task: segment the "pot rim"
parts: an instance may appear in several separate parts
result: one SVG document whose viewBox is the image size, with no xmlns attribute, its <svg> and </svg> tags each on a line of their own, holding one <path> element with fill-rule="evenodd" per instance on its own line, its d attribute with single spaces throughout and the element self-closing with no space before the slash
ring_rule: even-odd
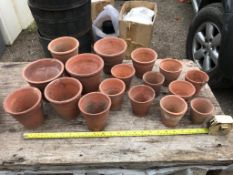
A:
<svg viewBox="0 0 233 175">
<path fill-rule="evenodd" d="M 183 80 L 175 80 L 171 82 L 168 87 L 169 91 L 174 95 L 177 95 L 183 98 L 187 98 L 191 97 L 196 93 L 196 89 L 194 85 L 191 83 L 187 81 Z M 176 84 L 177 83 L 184 83 L 191 87 L 193 90 L 193 92 L 191 94 L 187 95 L 182 95 L 175 93 L 172 89 L 172 85 Z"/>
<path fill-rule="evenodd" d="M 48 47 L 47 47 L 49 51 L 55 54 L 60 55 L 68 54 L 74 51 L 79 48 L 80 43 L 79 42 L 77 39 L 71 36 L 64 36 L 56 38 L 51 41 L 50 42 L 48 45 Z M 62 52 L 58 52 L 53 50 L 52 45 L 53 43 L 59 40 L 63 40 L 64 39 L 69 39 L 75 41 L 76 45 L 75 43 L 75 47 L 69 50 Z"/>
<path fill-rule="evenodd" d="M 78 108 L 79 106 L 80 111 L 86 115 L 93 116 L 94 118 L 94 116 L 103 114 L 108 111 L 110 110 L 111 105 L 111 101 L 110 97 L 109 97 L 103 93 L 101 92 L 92 92 L 88 93 L 81 97 L 78 103 Z M 108 103 L 108 104 L 106 108 L 106 109 L 101 112 L 93 114 L 94 113 L 89 113 L 84 110 L 83 109 L 81 106 L 81 101 L 88 96 L 91 96 L 93 94 L 98 94 L 102 95 L 107 99 Z"/>
<path fill-rule="evenodd" d="M 4 98 L 3 106 L 6 112 L 8 113 L 16 116 L 25 114 L 29 112 L 38 106 L 42 101 L 42 95 L 41 91 L 37 88 L 35 87 L 28 86 L 20 88 L 19 88 L 15 90 L 6 96 L 5 100 Z M 28 90 L 26 89 L 30 89 L 34 91 L 35 91 L 38 97 L 38 99 L 34 105 L 28 109 L 21 112 L 14 112 L 7 107 L 6 103 L 9 99 L 12 96 L 17 92 L 24 90 Z"/>
<path fill-rule="evenodd" d="M 124 93 L 126 88 L 126 87 L 125 83 L 121 80 L 117 78 L 108 78 L 104 80 L 100 83 L 99 88 L 100 92 L 101 92 L 106 95 L 110 97 L 115 97 L 120 95 Z M 120 82 L 123 86 L 123 87 L 120 92 L 119 92 L 116 94 L 110 95 L 106 93 L 105 92 L 102 88 L 103 84 L 107 82 L 108 81 L 116 81 Z"/>
<path fill-rule="evenodd" d="M 116 37 L 111 36 L 107 36 L 95 42 L 94 45 L 93 50 L 94 48 L 95 53 L 101 56 L 106 57 L 114 57 L 122 54 L 126 52 L 128 46 L 127 45 L 126 41 L 124 39 Z M 124 47 L 123 47 L 122 51 L 121 51 L 117 53 L 110 54 L 106 54 L 102 53 L 99 49 L 96 48 L 98 43 L 99 45 L 103 40 L 107 40 L 109 39 L 118 40 L 123 43 Z"/>
<path fill-rule="evenodd" d="M 131 59 L 135 62 L 141 64 L 148 64 L 152 63 L 156 61 L 158 57 L 158 53 L 154 50 L 150 48 L 149 48 L 139 47 L 141 48 L 137 48 L 131 52 Z M 147 62 L 143 61 L 140 61 L 136 60 L 134 56 L 133 56 L 135 52 L 139 51 L 137 50 L 145 50 L 151 52 L 153 52 L 154 56 L 155 55 L 154 59 L 150 61 L 145 61 Z"/>
<path fill-rule="evenodd" d="M 190 103 L 190 106 L 192 110 L 199 114 L 204 115 L 209 115 L 213 113 L 214 111 L 214 106 L 210 100 L 206 98 L 201 97 L 197 97 L 193 99 L 192 99 Z M 209 101 L 208 102 L 211 106 L 212 107 L 211 111 L 207 113 L 203 113 L 199 111 L 195 108 L 194 109 L 193 103 L 197 100 L 204 100 L 205 102 Z"/>
<path fill-rule="evenodd" d="M 161 107 L 163 111 L 164 110 L 167 114 L 168 113 L 172 115 L 175 115 L 174 117 L 178 116 L 177 115 L 181 115 L 186 113 L 188 109 L 188 105 L 186 101 L 182 98 L 177 95 L 166 95 L 168 96 L 164 96 L 160 101 L 160 109 Z M 163 105 L 162 102 L 165 100 L 163 99 L 170 98 L 171 97 L 174 97 L 180 99 L 183 103 L 184 101 L 185 106 L 184 110 L 183 110 L 180 112 L 171 112 L 166 109 Z"/>
<path fill-rule="evenodd" d="M 165 58 L 162 60 L 161 61 L 159 65 L 159 68 L 166 72 L 173 73 L 181 72 L 183 68 L 183 66 L 182 62 L 181 62 L 176 59 L 170 58 Z M 165 69 L 161 67 L 161 63 L 163 63 L 167 61 L 173 61 L 179 64 L 180 64 L 181 68 L 179 70 L 175 71 L 170 71 Z"/>
<path fill-rule="evenodd" d="M 74 100 L 80 96 L 81 96 L 81 95 L 83 88 L 83 87 L 80 81 L 72 77 L 63 77 L 59 78 L 51 82 L 45 87 L 44 91 L 44 95 L 47 100 L 51 103 L 60 104 L 64 104 Z M 57 100 L 52 99 L 48 94 L 48 88 L 54 84 L 55 83 L 59 81 L 68 80 L 66 79 L 73 81 L 77 83 L 80 89 L 79 90 L 76 95 L 66 100 L 59 101 Z"/>
<path fill-rule="evenodd" d="M 142 85 L 137 85 L 133 86 L 129 89 L 128 94 L 129 99 L 133 101 L 134 102 L 141 104 L 143 104 L 154 100 L 156 94 L 155 93 L 154 89 L 147 85 L 144 85 L 140 84 Z M 131 95 L 131 91 L 136 88 L 138 87 L 145 87 L 151 90 L 153 93 L 152 97 L 148 100 L 143 102 L 138 101 L 134 99 Z"/>
<path fill-rule="evenodd" d="M 134 69 L 133 65 L 124 63 L 120 64 L 118 64 L 112 67 L 111 70 L 111 74 L 115 77 L 121 79 L 127 79 L 133 77 L 135 74 L 135 67 Z M 115 74 L 114 73 L 114 69 L 118 69 L 116 68 L 120 67 L 122 66 L 126 66 L 132 69 L 131 75 L 130 73 L 129 75 L 124 77 L 118 76 Z"/>
<path fill-rule="evenodd" d="M 151 85 L 159 85 L 164 83 L 165 79 L 164 75 L 162 73 L 154 71 L 149 71 L 143 74 L 143 81 L 148 84 Z M 160 76 L 162 77 L 162 81 L 159 83 L 150 83 L 148 80 L 147 82 L 146 76 L 149 74 L 154 74 L 155 73 Z"/>
<path fill-rule="evenodd" d="M 84 77 L 89 77 L 94 75 L 100 72 L 102 71 L 100 70 L 102 70 L 104 66 L 104 62 L 102 58 L 99 56 L 95 54 L 89 53 L 84 53 L 82 54 L 76 55 L 67 60 L 67 62 L 65 64 L 65 68 L 68 73 L 73 76 Z M 84 55 L 89 56 L 93 56 L 97 58 L 97 59 L 100 63 L 100 67 L 93 72 L 86 74 L 80 74 L 72 71 L 68 68 L 71 61 L 76 59 Z"/>
<path fill-rule="evenodd" d="M 23 68 L 22 73 L 21 72 L 23 79 L 32 84 L 38 84 L 36 85 L 48 83 L 56 79 L 62 75 L 64 71 L 65 68 L 63 63 L 57 59 L 51 58 L 43 58 L 32 62 L 28 64 Z M 41 62 L 42 61 L 49 61 L 58 62 L 56 63 L 60 64 L 61 68 L 60 72 L 55 76 L 54 77 L 47 80 L 41 81 L 35 81 L 28 79 L 28 78 L 25 73 L 28 68 L 33 65 L 39 63 L 37 62 Z"/>
<path fill-rule="evenodd" d="M 191 82 L 193 82 L 197 84 L 201 84 L 206 83 L 209 81 L 209 77 L 207 73 L 203 71 L 196 69 L 192 69 L 188 71 L 187 72 L 185 75 L 185 78 Z M 192 79 L 191 80 L 188 76 L 188 73 L 191 73 L 192 72 L 197 72 L 201 73 L 206 77 L 206 81 L 196 81 Z"/>
</svg>

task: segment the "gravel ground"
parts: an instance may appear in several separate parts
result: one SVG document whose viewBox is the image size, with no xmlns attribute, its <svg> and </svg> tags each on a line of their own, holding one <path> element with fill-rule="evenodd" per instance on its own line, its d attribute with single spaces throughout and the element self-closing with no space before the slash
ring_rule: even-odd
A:
<svg viewBox="0 0 233 175">
<path fill-rule="evenodd" d="M 182 3 L 178 0 L 154 0 L 158 5 L 158 12 L 152 42 L 152 47 L 158 52 L 159 58 L 170 57 L 179 58 L 181 59 L 186 58 L 185 53 L 185 44 L 188 28 L 191 22 L 194 15 L 191 3 Z M 39 58 L 43 58 L 43 53 L 42 48 L 39 43 L 37 35 L 35 29 L 33 30 L 26 30 L 22 32 L 12 46 L 6 48 L 6 51 L 0 59 L 0 61 L 4 62 L 9 61 L 32 61 Z M 219 101 L 222 108 L 225 113 L 233 116 L 233 98 L 232 100 L 233 92 L 231 88 L 226 90 L 215 90 L 213 91 Z"/>
</svg>

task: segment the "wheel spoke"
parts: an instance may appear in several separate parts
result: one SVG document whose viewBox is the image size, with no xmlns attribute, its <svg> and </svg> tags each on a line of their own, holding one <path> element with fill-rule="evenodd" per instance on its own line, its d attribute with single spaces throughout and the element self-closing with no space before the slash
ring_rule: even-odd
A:
<svg viewBox="0 0 233 175">
<path fill-rule="evenodd" d="M 221 34 L 219 33 L 215 36 L 214 37 L 212 41 L 212 45 L 215 46 L 215 47 L 220 45 L 221 39 Z"/>
<path fill-rule="evenodd" d="M 204 54 L 205 50 L 204 49 L 201 49 L 197 50 L 194 54 L 194 59 L 200 60 L 200 59 L 204 57 L 205 53 Z"/>
<path fill-rule="evenodd" d="M 205 43 L 205 38 L 202 32 L 198 32 L 195 37 L 197 41 L 198 42 L 202 45 L 206 44 Z"/>
<path fill-rule="evenodd" d="M 210 70 L 210 58 L 208 54 L 206 54 L 204 58 L 203 65 L 203 69 L 206 71 Z"/>
<path fill-rule="evenodd" d="M 210 58 L 215 64 L 216 66 L 218 62 L 219 53 L 215 50 L 212 50 L 208 53 L 210 53 Z"/>
<path fill-rule="evenodd" d="M 212 24 L 208 23 L 206 25 L 206 38 L 209 40 L 213 39 L 213 35 L 214 27 Z"/>
</svg>

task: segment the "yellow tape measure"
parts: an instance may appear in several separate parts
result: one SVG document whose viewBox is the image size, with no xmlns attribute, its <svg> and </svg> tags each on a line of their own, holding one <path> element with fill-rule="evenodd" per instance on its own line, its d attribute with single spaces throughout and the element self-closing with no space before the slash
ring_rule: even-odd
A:
<svg viewBox="0 0 233 175">
<path fill-rule="evenodd" d="M 174 129 L 154 130 L 137 130 L 111 131 L 91 132 L 57 132 L 37 133 L 24 133 L 23 137 L 26 139 L 58 139 L 77 138 L 98 138 L 117 137 L 137 137 L 156 136 L 160 136 L 179 135 L 185 135 L 204 134 L 208 134 L 209 130 L 208 128 L 189 128 L 185 129 Z"/>
</svg>

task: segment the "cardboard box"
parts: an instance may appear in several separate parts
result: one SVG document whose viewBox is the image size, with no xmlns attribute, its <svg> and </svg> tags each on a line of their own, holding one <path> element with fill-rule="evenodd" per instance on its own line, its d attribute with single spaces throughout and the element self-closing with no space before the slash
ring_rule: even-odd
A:
<svg viewBox="0 0 233 175">
<path fill-rule="evenodd" d="M 112 4 L 114 7 L 114 3 L 115 1 L 113 0 L 91 0 L 91 9 L 92 21 L 96 18 L 101 11 L 103 11 L 103 7 L 109 4 Z"/>
<path fill-rule="evenodd" d="M 157 14 L 157 4 L 153 2 L 143 1 L 129 1 L 124 3 L 121 9 L 119 20 L 119 27 L 120 37 L 126 40 L 128 47 L 126 55 L 129 60 L 130 56 L 130 55 L 133 50 L 139 47 L 149 47 L 150 45 L 153 33 L 154 25 Z M 124 15 L 126 15 L 133 7 L 146 7 L 154 11 L 155 15 L 153 19 L 153 23 L 151 25 L 147 25 L 123 20 Z"/>
</svg>

